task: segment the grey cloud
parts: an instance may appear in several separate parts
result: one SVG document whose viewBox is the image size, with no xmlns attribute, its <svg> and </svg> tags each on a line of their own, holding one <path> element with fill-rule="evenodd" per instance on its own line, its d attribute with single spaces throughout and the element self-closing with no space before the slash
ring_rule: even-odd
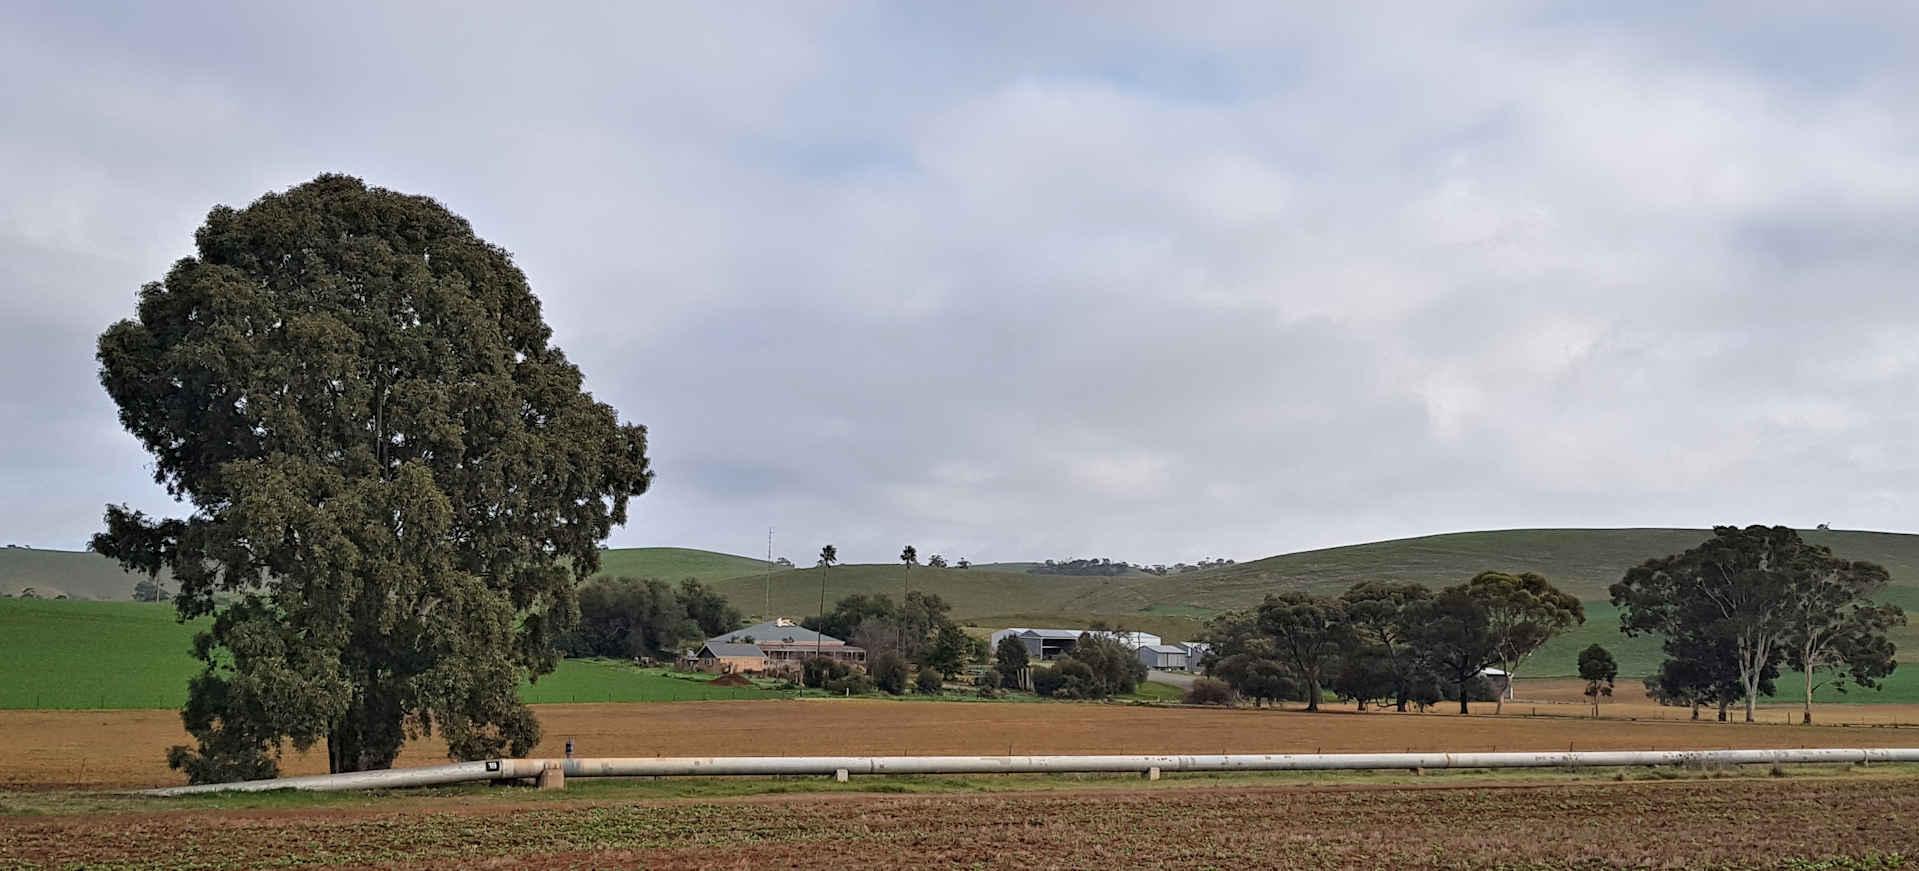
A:
<svg viewBox="0 0 1919 871">
<path fill-rule="evenodd" d="M 981 560 L 1093 553 L 1148 562 L 1264 553 L 1397 535 L 1492 526 L 1695 524 L 1766 521 L 1902 528 L 1911 512 L 1919 308 L 1908 294 L 1919 165 L 1911 60 L 1894 46 L 1919 30 L 1909 13 L 1863 8 L 1801 22 L 1734 7 L 1677 15 L 1659 4 L 1545 8 L 1468 2 L 1447 8 L 1349 4 L 1305 16 L 1270 4 L 978 8 L 855 5 L 741 12 L 717 6 L 549 12 L 174 6 L 109 20 L 66 9 L 12 9 L 0 19 L 0 74 L 29 86 L 0 94 L 10 126 L 0 141 L 0 286 L 7 490 L 0 520 L 11 538 L 72 546 L 89 534 L 105 501 L 167 507 L 93 381 L 91 339 L 184 252 L 204 211 L 336 169 L 439 198 L 516 256 L 594 392 L 652 429 L 659 482 L 613 541 L 758 552 L 769 524 L 796 560 L 833 540 L 851 560 L 890 559 L 900 543 Z"/>
</svg>

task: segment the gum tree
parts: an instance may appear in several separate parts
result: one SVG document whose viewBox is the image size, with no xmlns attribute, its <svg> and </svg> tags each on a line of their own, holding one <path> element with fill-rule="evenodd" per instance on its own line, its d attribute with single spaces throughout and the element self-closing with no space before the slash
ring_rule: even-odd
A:
<svg viewBox="0 0 1919 871">
<path fill-rule="evenodd" d="M 1679 554 L 1649 560 L 1634 568 L 1610 588 L 1612 602 L 1621 609 L 1621 630 L 1626 633 L 1653 632 L 1668 638 L 1721 639 L 1730 648 L 1745 703 L 1745 720 L 1753 723 L 1757 698 L 1767 678 L 1796 647 L 1815 666 L 1820 660 L 1805 651 L 1835 650 L 1840 641 L 1812 643 L 1811 639 L 1825 635 L 1832 622 L 1847 619 L 1846 608 L 1864 602 L 1865 595 L 1883 581 L 1884 569 L 1868 563 L 1847 563 L 1835 559 L 1826 547 L 1808 545 L 1790 527 L 1716 527 L 1708 541 Z"/>
<path fill-rule="evenodd" d="M 1539 574 L 1527 571 L 1516 575 L 1488 570 L 1477 575 L 1464 586 L 1465 592 L 1482 606 L 1486 613 L 1486 628 L 1493 643 L 1493 660 L 1506 674 L 1509 689 L 1523 663 L 1549 640 L 1575 624 L 1584 622 L 1583 606 L 1577 598 L 1559 590 Z M 1496 693 L 1495 713 L 1503 712 L 1503 702 L 1507 692 Z"/>
<path fill-rule="evenodd" d="M 195 236 L 196 252 L 140 291 L 137 315 L 112 326 L 99 338 L 100 377 L 125 426 L 153 455 L 155 480 L 190 508 L 184 517 L 159 519 L 113 505 L 92 548 L 150 576 L 171 571 L 180 618 L 212 617 L 193 650 L 205 667 L 192 681 L 183 719 L 198 746 L 172 748 L 169 762 L 198 782 L 274 775 L 283 741 L 301 749 L 323 740 L 333 772 L 386 768 L 406 739 L 438 731 L 455 759 L 529 752 L 540 730 L 515 688 L 555 667 L 554 638 L 577 617 L 575 582 L 598 568 L 600 543 L 650 481 L 645 432 L 582 390 L 582 374 L 551 342 L 536 299 L 507 252 L 477 237 L 468 223 L 430 199 L 365 186 L 357 179 L 330 174 L 241 208 L 215 207 Z"/>
<path fill-rule="evenodd" d="M 1255 612 L 1259 630 L 1269 638 L 1276 658 L 1287 667 L 1304 687 L 1308 711 L 1318 711 L 1321 692 L 1334 662 L 1351 646 L 1352 631 L 1347 619 L 1345 603 L 1339 599 L 1300 592 L 1288 592 L 1267 597 Z"/>
</svg>

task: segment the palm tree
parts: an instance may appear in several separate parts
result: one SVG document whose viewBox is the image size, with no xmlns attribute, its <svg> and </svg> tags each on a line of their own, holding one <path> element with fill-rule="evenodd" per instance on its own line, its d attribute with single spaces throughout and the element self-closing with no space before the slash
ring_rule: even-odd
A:
<svg viewBox="0 0 1919 871">
<path fill-rule="evenodd" d="M 823 639 L 821 632 L 824 626 L 824 606 L 826 598 L 827 579 L 831 565 L 838 561 L 836 546 L 828 544 L 821 548 L 818 564 L 822 570 L 822 579 L 819 610 L 819 624 L 816 628 L 816 655 L 821 655 L 823 648 Z"/>
<path fill-rule="evenodd" d="M 909 544 L 903 548 L 900 557 L 903 564 L 903 588 L 901 606 L 901 617 L 896 634 L 896 647 L 903 651 L 903 636 L 907 599 L 910 592 L 910 567 L 917 562 L 917 552 L 915 547 Z"/>
</svg>

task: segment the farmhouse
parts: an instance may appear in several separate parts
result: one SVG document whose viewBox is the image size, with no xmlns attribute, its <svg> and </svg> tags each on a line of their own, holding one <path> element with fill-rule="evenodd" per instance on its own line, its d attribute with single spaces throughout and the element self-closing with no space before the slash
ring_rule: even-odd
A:
<svg viewBox="0 0 1919 871">
<path fill-rule="evenodd" d="M 1138 659 L 1150 669 L 1183 671 L 1189 668 L 1188 650 L 1178 645 L 1153 644 L 1139 647 L 1137 651 Z"/>
<path fill-rule="evenodd" d="M 713 662 L 718 663 L 722 658 L 719 649 L 732 651 L 732 658 L 743 665 L 757 655 L 758 664 L 731 670 L 752 671 L 779 670 L 814 656 L 822 656 L 863 666 L 867 652 L 862 648 L 800 626 L 788 617 L 760 623 L 707 639 L 697 657 L 703 670 L 708 668 L 706 650 L 713 649 Z M 749 653 L 743 648 L 752 648 L 754 652 Z"/>
<path fill-rule="evenodd" d="M 1032 628 L 1014 627 L 993 632 L 989 642 L 995 649 L 1004 637 L 1016 637 L 1026 645 L 1029 657 L 1041 660 L 1052 660 L 1071 652 L 1083 635 L 1088 633 L 1115 638 L 1134 650 L 1145 646 L 1162 644 L 1162 638 L 1151 633 L 1132 631 Z"/>
</svg>

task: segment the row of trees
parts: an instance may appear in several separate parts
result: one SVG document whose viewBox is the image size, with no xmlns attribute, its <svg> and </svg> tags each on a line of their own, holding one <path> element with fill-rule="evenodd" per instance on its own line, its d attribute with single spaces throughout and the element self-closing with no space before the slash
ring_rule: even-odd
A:
<svg viewBox="0 0 1919 871">
<path fill-rule="evenodd" d="M 1170 566 L 1163 564 L 1135 564 L 1103 558 L 1080 558 L 1068 560 L 1048 560 L 1027 570 L 1028 574 L 1048 575 L 1108 577 L 1126 575 L 1130 570 L 1161 576 L 1193 572 L 1236 564 L 1233 560 L 1222 558 L 1201 560 L 1197 564 L 1179 563 Z"/>
<path fill-rule="evenodd" d="M 557 643 L 564 656 L 599 656 L 619 658 L 671 657 L 688 642 L 721 635 L 740 625 L 742 614 L 715 590 L 692 578 L 684 579 L 677 588 L 657 579 L 596 578 L 579 588 L 580 619 L 572 629 L 560 636 Z"/>
<path fill-rule="evenodd" d="M 1808 544 L 1791 528 L 1758 526 L 1715 528 L 1711 539 L 1683 553 L 1647 560 L 1610 587 L 1611 602 L 1620 608 L 1623 633 L 1660 636 L 1666 658 L 1657 673 L 1645 681 L 1650 692 L 1663 702 L 1693 706 L 1695 718 L 1701 707 L 1717 707 L 1723 721 L 1731 704 L 1743 702 L 1746 722 L 1753 721 L 1757 696 L 1774 694 L 1782 667 L 1802 672 L 1803 723 L 1812 722 L 1811 700 L 1819 687 L 1876 686 L 1897 667 L 1888 630 L 1907 621 L 1901 608 L 1871 599 L 1889 583 L 1888 570 L 1874 563 L 1837 558 L 1828 547 Z"/>
<path fill-rule="evenodd" d="M 1435 592 L 1415 583 L 1361 582 L 1337 597 L 1295 592 L 1269 596 L 1255 609 L 1223 615 L 1210 623 L 1204 637 L 1212 646 L 1205 664 L 1207 672 L 1253 700 L 1303 699 L 1315 711 L 1326 691 L 1361 704 L 1429 705 L 1443 698 L 1456 699 L 1465 714 L 1473 697 L 1490 695 L 1503 708 L 1503 694 L 1488 691 L 1480 675 L 1495 666 L 1512 678 L 1530 656 L 1554 636 L 1585 619 L 1581 603 L 1536 573 L 1483 572 L 1465 583 Z"/>
</svg>

